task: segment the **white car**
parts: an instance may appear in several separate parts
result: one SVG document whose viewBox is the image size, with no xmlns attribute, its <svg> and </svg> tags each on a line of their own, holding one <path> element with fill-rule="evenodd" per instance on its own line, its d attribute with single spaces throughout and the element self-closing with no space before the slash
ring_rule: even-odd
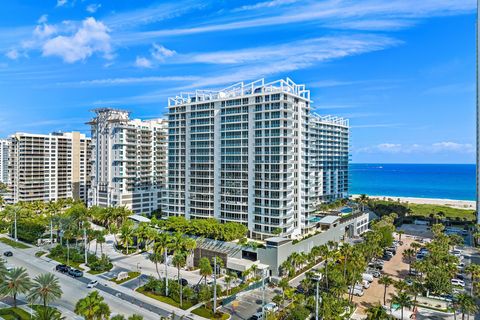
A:
<svg viewBox="0 0 480 320">
<path fill-rule="evenodd" d="M 451 279 L 451 284 L 455 286 L 458 286 L 465 287 L 465 282 L 463 280 L 457 279 Z"/>
<path fill-rule="evenodd" d="M 364 289 L 368 289 L 370 287 L 370 283 L 369 281 L 363 280 L 362 283 L 362 285 Z"/>
<path fill-rule="evenodd" d="M 353 295 L 357 296 L 361 296 L 360 297 L 364 295 L 364 291 L 363 289 L 356 286 L 353 289 Z M 348 287 L 349 291 L 351 290 L 351 286 Z"/>
<path fill-rule="evenodd" d="M 271 303 L 267 303 L 264 307 L 265 311 L 270 312 L 277 312 L 278 310 L 278 305 L 277 307 L 276 303 L 270 302 Z"/>
<path fill-rule="evenodd" d="M 91 281 L 87 284 L 87 288 L 93 288 L 97 286 L 98 282 L 97 280 L 93 280 Z"/>
</svg>

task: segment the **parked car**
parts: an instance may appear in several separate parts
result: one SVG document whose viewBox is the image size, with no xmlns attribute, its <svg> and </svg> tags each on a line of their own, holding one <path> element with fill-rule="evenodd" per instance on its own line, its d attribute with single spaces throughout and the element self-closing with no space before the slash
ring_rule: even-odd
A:
<svg viewBox="0 0 480 320">
<path fill-rule="evenodd" d="M 272 312 L 276 312 L 278 311 L 278 307 L 276 303 L 272 302 L 265 304 L 264 309 L 266 310 L 264 311 Z"/>
<path fill-rule="evenodd" d="M 364 289 L 368 289 L 370 287 L 370 283 L 369 281 L 363 280 L 362 283 L 362 285 Z"/>
<path fill-rule="evenodd" d="M 456 277 L 456 278 L 461 280 L 464 281 L 465 281 L 465 276 L 461 274 L 457 274 Z"/>
<path fill-rule="evenodd" d="M 370 269 L 367 269 L 366 273 L 370 274 L 375 278 L 379 278 L 381 276 L 381 272 L 379 270 L 375 269 L 368 268 Z"/>
<path fill-rule="evenodd" d="M 361 296 L 360 297 L 364 295 L 364 293 L 363 289 L 359 289 L 358 287 L 354 287 L 353 290 L 353 295 L 357 296 Z M 351 286 L 348 287 L 349 291 L 352 290 Z"/>
<path fill-rule="evenodd" d="M 98 282 L 97 280 L 93 280 L 91 281 L 87 284 L 87 288 L 93 288 L 97 286 Z"/>
<path fill-rule="evenodd" d="M 466 265 L 465 264 L 464 262 L 460 262 L 457 266 L 457 269 L 461 271 L 462 270 L 464 269 Z"/>
<path fill-rule="evenodd" d="M 263 312 L 258 312 L 251 317 L 250 316 L 250 320 L 263 320 Z"/>
<path fill-rule="evenodd" d="M 389 249 L 385 249 L 384 254 L 384 255 L 388 255 L 392 257 L 393 257 L 395 253 L 391 250 Z"/>
<path fill-rule="evenodd" d="M 405 278 L 405 283 L 409 286 L 413 285 L 413 280 L 409 278 L 407 278 L 406 280 Z"/>
<path fill-rule="evenodd" d="M 11 251 L 6 251 L 2 254 L 4 254 L 4 256 L 9 257 L 13 256 L 13 252 Z"/>
<path fill-rule="evenodd" d="M 365 281 L 372 282 L 373 280 L 373 275 L 367 273 L 363 273 L 362 276 L 362 280 L 367 280 Z"/>
<path fill-rule="evenodd" d="M 64 273 L 68 273 L 70 268 L 70 267 L 64 264 L 58 264 L 60 265 L 56 265 L 55 270 Z"/>
<path fill-rule="evenodd" d="M 409 275 L 416 276 L 420 276 L 423 274 L 417 270 L 413 268 L 409 271 Z"/>
<path fill-rule="evenodd" d="M 69 268 L 68 274 L 73 277 L 78 278 L 76 277 L 81 277 L 83 276 L 83 272 L 77 269 L 72 269 L 74 268 L 70 269 Z"/>
<path fill-rule="evenodd" d="M 382 260 L 386 261 L 390 261 L 392 257 L 392 255 L 388 255 L 384 254 L 382 257 Z"/>
<path fill-rule="evenodd" d="M 451 284 L 455 286 L 458 286 L 465 287 L 465 282 L 463 280 L 457 279 L 451 279 Z"/>
</svg>

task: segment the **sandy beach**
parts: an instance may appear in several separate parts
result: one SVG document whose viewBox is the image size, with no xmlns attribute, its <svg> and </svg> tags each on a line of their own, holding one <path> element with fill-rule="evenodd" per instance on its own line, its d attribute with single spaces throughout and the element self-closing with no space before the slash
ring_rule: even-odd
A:
<svg viewBox="0 0 480 320">
<path fill-rule="evenodd" d="M 417 204 L 429 204 L 449 206 L 449 207 L 463 209 L 475 210 L 476 203 L 475 201 L 461 200 L 444 199 L 428 198 L 401 197 L 387 196 L 367 196 L 370 198 L 375 199 L 386 200 L 390 200 L 410 203 Z M 360 195 L 352 195 L 353 200 Z"/>
</svg>

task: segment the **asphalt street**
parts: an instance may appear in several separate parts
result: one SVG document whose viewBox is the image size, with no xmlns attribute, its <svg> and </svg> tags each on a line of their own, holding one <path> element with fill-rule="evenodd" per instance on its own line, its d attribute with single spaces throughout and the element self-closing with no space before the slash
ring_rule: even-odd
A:
<svg viewBox="0 0 480 320">
<path fill-rule="evenodd" d="M 93 279 L 100 280 L 96 288 L 105 299 L 105 302 L 111 307 L 112 314 L 119 314 L 128 315 L 137 314 L 142 316 L 146 319 L 158 319 L 159 315 L 166 316 L 171 315 L 173 309 L 162 308 L 147 301 L 147 297 L 141 299 L 135 298 L 132 291 L 131 295 L 127 293 L 127 289 L 121 291 L 111 287 L 112 283 L 95 276 L 89 276 L 77 278 L 73 278 L 69 276 L 55 271 L 54 267 L 57 263 L 45 257 L 38 258 L 34 256 L 35 249 L 14 249 L 0 242 L 0 252 L 8 250 L 13 251 L 13 256 L 6 258 L 7 266 L 20 267 L 25 267 L 32 278 L 39 274 L 48 272 L 53 273 L 58 277 L 63 291 L 63 295 L 61 299 L 55 301 L 52 305 L 57 306 L 69 310 L 73 312 L 77 301 L 87 295 L 92 289 L 87 289 L 86 284 Z M 19 298 L 24 299 L 21 295 Z"/>
</svg>

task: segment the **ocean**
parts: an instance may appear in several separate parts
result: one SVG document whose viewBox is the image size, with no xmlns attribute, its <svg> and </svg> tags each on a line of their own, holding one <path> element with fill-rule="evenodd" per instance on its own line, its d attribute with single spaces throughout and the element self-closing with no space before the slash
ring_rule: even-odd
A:
<svg viewBox="0 0 480 320">
<path fill-rule="evenodd" d="M 474 164 L 366 164 L 352 163 L 350 166 L 350 194 L 365 194 L 373 196 L 389 196 L 446 199 L 461 200 L 475 200 L 476 191 L 475 186 L 476 177 Z"/>
</svg>

